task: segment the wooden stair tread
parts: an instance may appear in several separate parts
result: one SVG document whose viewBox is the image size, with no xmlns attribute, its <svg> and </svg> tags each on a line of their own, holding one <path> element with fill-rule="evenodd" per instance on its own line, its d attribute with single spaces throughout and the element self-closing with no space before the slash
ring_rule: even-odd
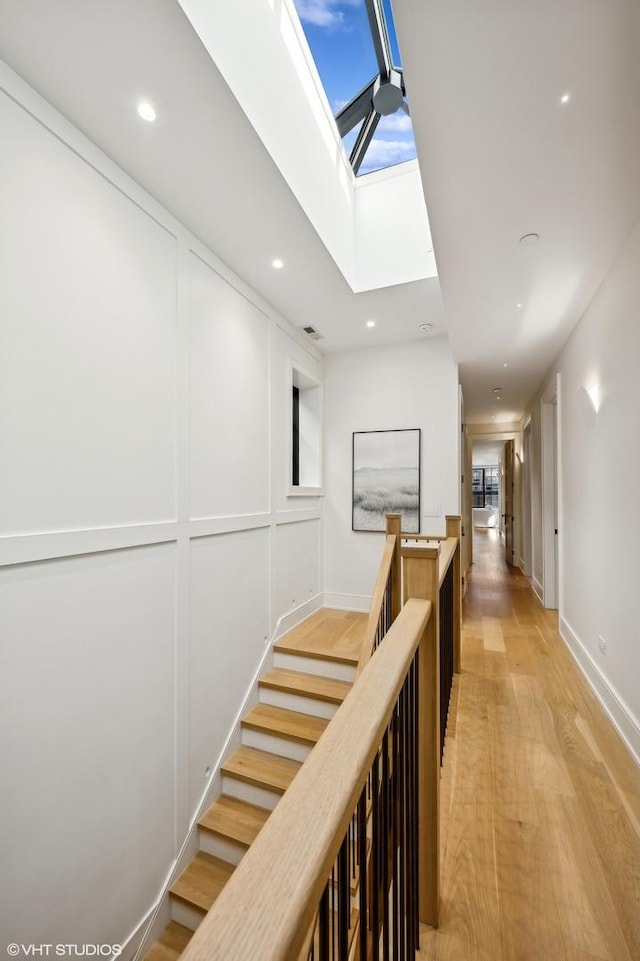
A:
<svg viewBox="0 0 640 961">
<path fill-rule="evenodd" d="M 369 615 L 356 612 L 322 609 L 291 630 L 274 644 L 274 650 L 283 653 L 353 665 L 357 665 Z"/>
<path fill-rule="evenodd" d="M 271 812 L 266 809 L 230 796 L 221 795 L 212 805 L 198 823 L 199 827 L 209 832 L 229 839 L 247 848 L 252 844 Z"/>
<path fill-rule="evenodd" d="M 351 653 L 344 652 L 340 653 L 326 650 L 313 648 L 305 649 L 298 646 L 290 646 L 284 639 L 274 644 L 274 651 L 312 659 L 323 660 L 330 662 L 352 665 L 358 665 L 359 657 L 355 652 Z"/>
<path fill-rule="evenodd" d="M 205 912 L 209 910 L 224 887 L 236 866 L 203 852 L 198 852 L 170 889 L 171 895 L 193 907 Z"/>
<path fill-rule="evenodd" d="M 177 961 L 189 942 L 194 932 L 175 921 L 171 921 L 158 939 L 151 947 L 145 957 L 145 961 Z"/>
<path fill-rule="evenodd" d="M 252 785 L 268 789 L 278 793 L 283 794 L 291 783 L 295 775 L 301 767 L 301 763 L 293 760 L 246 746 L 240 746 L 228 760 L 224 762 L 221 769 L 223 774 Z"/>
<path fill-rule="evenodd" d="M 279 668 L 274 668 L 267 671 L 259 681 L 259 686 L 289 693 L 312 697 L 318 700 L 339 704 L 343 701 L 353 685 L 348 682 L 311 674 Z"/>
<path fill-rule="evenodd" d="M 242 719 L 242 727 L 267 734 L 271 734 L 311 746 L 315 745 L 321 735 L 329 724 L 329 720 L 265 704 L 258 704 Z"/>
</svg>

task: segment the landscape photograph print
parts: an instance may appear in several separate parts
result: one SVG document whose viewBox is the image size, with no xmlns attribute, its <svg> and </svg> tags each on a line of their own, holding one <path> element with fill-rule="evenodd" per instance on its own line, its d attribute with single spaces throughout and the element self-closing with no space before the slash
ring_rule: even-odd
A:
<svg viewBox="0 0 640 961">
<path fill-rule="evenodd" d="M 408 533 L 420 533 L 420 429 L 381 430 L 353 432 L 352 530 L 357 531 L 385 531 L 385 514 L 397 513 L 402 515 L 401 531 Z"/>
</svg>

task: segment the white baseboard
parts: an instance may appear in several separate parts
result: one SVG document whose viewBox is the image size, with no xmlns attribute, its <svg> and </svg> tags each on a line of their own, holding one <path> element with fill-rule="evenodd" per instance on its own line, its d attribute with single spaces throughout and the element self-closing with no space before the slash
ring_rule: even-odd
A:
<svg viewBox="0 0 640 961">
<path fill-rule="evenodd" d="M 530 582 L 533 590 L 542 605 L 544 606 L 544 594 L 543 587 L 533 574 L 530 579 Z"/>
<path fill-rule="evenodd" d="M 323 603 L 324 607 L 365 613 L 369 613 L 372 601 L 372 596 L 351 594 L 325 593 Z"/>
<path fill-rule="evenodd" d="M 640 723 L 612 685 L 564 617 L 559 617 L 559 631 L 582 673 L 586 679 L 598 700 L 636 762 L 640 766 Z"/>
<path fill-rule="evenodd" d="M 274 634 L 274 641 L 279 639 L 290 630 L 306 619 L 318 610 L 324 605 L 323 596 L 320 592 L 303 604 L 286 613 L 279 618 Z"/>
<path fill-rule="evenodd" d="M 151 908 L 147 914 L 140 922 L 135 929 L 121 944 L 121 953 L 117 956 L 117 961 L 130 961 L 142 953 L 143 946 L 147 947 L 157 939 L 170 919 L 168 906 L 164 916 L 159 915 L 159 900 Z M 149 933 L 152 928 L 154 937 L 149 938 Z M 153 924 L 154 920 L 158 923 Z"/>
</svg>

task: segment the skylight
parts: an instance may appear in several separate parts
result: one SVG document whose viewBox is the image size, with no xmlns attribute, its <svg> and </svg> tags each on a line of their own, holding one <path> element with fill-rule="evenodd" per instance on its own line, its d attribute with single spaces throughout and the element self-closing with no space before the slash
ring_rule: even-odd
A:
<svg viewBox="0 0 640 961">
<path fill-rule="evenodd" d="M 294 0 L 296 8 L 345 147 L 355 173 L 365 174 L 416 158 L 416 149 L 406 96 L 397 38 L 391 8 L 391 0 Z"/>
</svg>

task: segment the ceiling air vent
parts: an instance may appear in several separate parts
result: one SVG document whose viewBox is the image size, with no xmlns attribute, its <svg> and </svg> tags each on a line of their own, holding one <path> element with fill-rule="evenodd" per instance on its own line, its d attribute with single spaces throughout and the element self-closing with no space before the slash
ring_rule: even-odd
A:
<svg viewBox="0 0 640 961">
<path fill-rule="evenodd" d="M 317 341 L 318 340 L 323 339 L 324 335 L 321 334 L 318 330 L 311 326 L 305 326 L 300 328 L 306 333 L 313 339 Z"/>
</svg>

